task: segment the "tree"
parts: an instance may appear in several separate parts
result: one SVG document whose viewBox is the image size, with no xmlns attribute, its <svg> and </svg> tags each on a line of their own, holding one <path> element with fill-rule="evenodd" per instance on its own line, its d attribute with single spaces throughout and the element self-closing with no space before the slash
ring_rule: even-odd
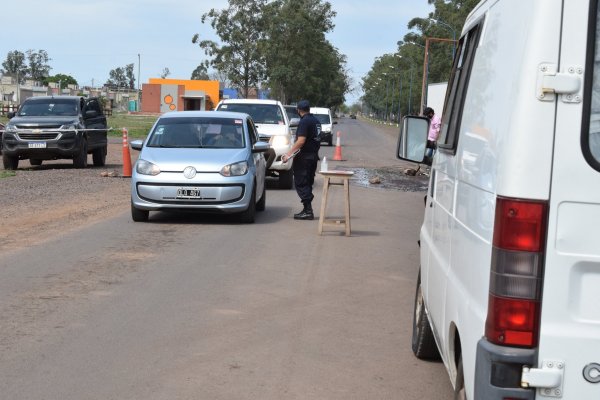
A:
<svg viewBox="0 0 600 400">
<path fill-rule="evenodd" d="M 43 79 L 42 83 L 47 86 L 49 82 L 59 83 L 60 81 L 60 85 L 62 89 L 63 88 L 70 84 L 74 85 L 78 85 L 78 83 L 75 78 L 69 75 L 63 74 L 55 74 L 57 75 L 47 77 Z"/>
<path fill-rule="evenodd" d="M 208 62 L 204 62 L 197 66 L 192 73 L 191 78 L 193 80 L 210 80 L 207 70 L 207 68 Z"/>
<path fill-rule="evenodd" d="M 6 59 L 2 64 L 3 69 L 2 70 L 2 74 L 9 74 L 19 78 L 19 81 L 22 81 L 26 76 L 28 72 L 27 66 L 25 62 L 25 54 L 17 50 L 13 50 L 8 52 Z"/>
<path fill-rule="evenodd" d="M 344 95 L 349 89 L 349 81 L 345 69 L 346 58 L 325 38 L 325 34 L 334 28 L 333 19 L 336 14 L 332 9 L 330 3 L 319 0 L 276 0 L 266 5 L 263 17 L 266 30 L 266 40 L 261 43 L 260 49 L 264 54 L 268 79 L 268 85 L 275 97 L 286 103 L 290 103 L 307 98 L 311 103 L 333 108 L 343 103 Z"/>
<path fill-rule="evenodd" d="M 129 89 L 135 89 L 135 80 L 136 82 L 134 71 L 134 65 L 135 64 L 131 63 L 125 66 L 125 73 L 128 84 Z"/>
<path fill-rule="evenodd" d="M 121 67 L 117 67 L 109 72 L 109 78 L 105 85 L 112 88 L 124 88 L 128 86 L 127 78 L 126 76 L 125 69 Z"/>
<path fill-rule="evenodd" d="M 221 10 L 212 9 L 203 15 L 201 20 L 203 24 L 208 20 L 220 39 L 221 45 L 209 40 L 201 40 L 199 34 L 193 35 L 192 42 L 197 44 L 204 50 L 206 55 L 214 57 L 209 64 L 218 70 L 225 73 L 229 81 L 242 92 L 243 97 L 247 97 L 251 87 L 258 87 L 265 74 L 265 68 L 261 52 L 257 50 L 264 38 L 262 11 L 267 0 L 229 0 L 228 8 Z"/>
<path fill-rule="evenodd" d="M 29 63 L 28 70 L 28 76 L 33 80 L 41 82 L 45 78 L 49 76 L 49 72 L 51 68 L 47 63 L 51 60 L 45 50 L 40 50 L 36 52 L 30 49 L 26 51 L 28 62 Z"/>
<path fill-rule="evenodd" d="M 161 79 L 165 79 L 166 77 L 170 75 L 170 71 L 168 67 L 165 67 L 160 74 Z"/>
</svg>

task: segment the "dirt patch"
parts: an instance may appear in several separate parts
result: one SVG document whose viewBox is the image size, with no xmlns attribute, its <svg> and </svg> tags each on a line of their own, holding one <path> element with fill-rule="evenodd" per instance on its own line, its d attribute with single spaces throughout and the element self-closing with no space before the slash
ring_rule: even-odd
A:
<svg viewBox="0 0 600 400">
<path fill-rule="evenodd" d="M 74 169 L 70 160 L 45 161 L 40 167 L 31 167 L 27 161 L 20 161 L 19 167 L 14 176 L 10 176 L 0 179 L 0 218 L 2 228 L 0 230 L 0 251 L 7 251 L 26 247 L 54 237 L 57 232 L 63 233 L 74 230 L 114 214 L 115 210 L 128 209 L 130 198 L 130 178 L 102 177 L 102 172 L 115 172 L 122 175 L 122 147 L 117 143 L 109 143 L 106 167 L 89 167 L 85 169 Z"/>
</svg>

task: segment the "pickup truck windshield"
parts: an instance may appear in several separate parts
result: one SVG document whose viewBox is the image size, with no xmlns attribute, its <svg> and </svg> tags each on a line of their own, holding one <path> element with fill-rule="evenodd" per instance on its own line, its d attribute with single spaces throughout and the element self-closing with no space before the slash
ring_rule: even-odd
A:
<svg viewBox="0 0 600 400">
<path fill-rule="evenodd" d="M 24 103 L 18 113 L 18 116 L 78 116 L 78 108 L 77 103 L 71 100 L 68 101 L 59 99 L 53 99 L 50 101 L 32 101 Z"/>
</svg>

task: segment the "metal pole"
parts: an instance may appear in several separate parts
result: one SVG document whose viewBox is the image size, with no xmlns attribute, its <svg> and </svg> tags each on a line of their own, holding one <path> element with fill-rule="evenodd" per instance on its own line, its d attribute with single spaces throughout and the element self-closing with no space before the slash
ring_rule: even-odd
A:
<svg viewBox="0 0 600 400">
<path fill-rule="evenodd" d="M 421 115 L 423 112 L 423 108 L 427 101 L 427 92 L 426 94 L 427 75 L 428 55 L 429 49 L 429 38 L 425 38 L 425 51 L 423 67 L 422 91 L 421 100 L 420 110 L 419 114 Z"/>
<path fill-rule="evenodd" d="M 389 79 L 390 78 L 386 79 L 386 91 L 385 110 L 384 117 L 386 124 L 388 120 L 388 102 L 389 84 Z"/>
<path fill-rule="evenodd" d="M 390 121 L 391 124 L 393 121 L 393 108 L 394 110 L 393 104 L 395 88 L 395 81 L 392 76 L 392 85 L 391 98 L 390 113 L 392 117 Z"/>
<path fill-rule="evenodd" d="M 140 75 L 141 61 L 140 53 L 138 53 L 138 99 L 137 104 L 136 111 L 140 111 L 140 99 L 141 101 L 140 90 L 141 79 Z"/>
<path fill-rule="evenodd" d="M 413 74 L 414 68 L 412 65 L 411 67 L 410 82 L 409 95 L 409 99 L 408 112 L 410 116 L 412 113 L 412 108 L 411 104 L 412 100 L 412 96 L 413 78 Z"/>
<path fill-rule="evenodd" d="M 398 122 L 400 125 L 401 121 L 401 105 L 402 87 L 402 82 L 401 75 L 399 75 L 399 92 L 398 111 Z"/>
</svg>

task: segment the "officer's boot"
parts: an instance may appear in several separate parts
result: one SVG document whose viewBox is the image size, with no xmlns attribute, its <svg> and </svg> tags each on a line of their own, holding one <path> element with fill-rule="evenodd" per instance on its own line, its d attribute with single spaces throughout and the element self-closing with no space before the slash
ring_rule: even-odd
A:
<svg viewBox="0 0 600 400">
<path fill-rule="evenodd" d="M 294 219 L 303 220 L 313 220 L 314 218 L 313 210 L 310 201 L 304 201 L 302 202 L 304 207 L 302 211 L 296 214 L 294 214 Z"/>
</svg>

